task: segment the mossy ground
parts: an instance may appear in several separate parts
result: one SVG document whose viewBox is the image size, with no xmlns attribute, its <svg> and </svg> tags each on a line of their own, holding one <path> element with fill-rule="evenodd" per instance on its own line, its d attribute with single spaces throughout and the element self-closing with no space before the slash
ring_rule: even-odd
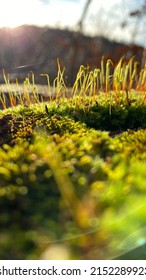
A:
<svg viewBox="0 0 146 280">
<path fill-rule="evenodd" d="M 125 251 L 128 242 L 129 249 L 135 247 L 141 238 L 145 238 L 146 218 L 145 213 L 146 203 L 146 106 L 140 102 L 142 96 L 137 94 L 129 104 L 125 102 L 117 104 L 103 101 L 102 97 L 93 103 L 86 97 L 83 104 L 75 98 L 68 100 L 63 99 L 59 103 L 55 101 L 28 106 L 19 106 L 0 111 L 0 225 L 1 229 L 0 236 L 0 259 L 40 259 L 44 251 L 48 251 L 48 259 L 50 247 L 54 244 L 63 245 L 69 259 L 102 259 L 111 258 Z M 127 240 L 128 236 L 133 236 Z"/>
</svg>

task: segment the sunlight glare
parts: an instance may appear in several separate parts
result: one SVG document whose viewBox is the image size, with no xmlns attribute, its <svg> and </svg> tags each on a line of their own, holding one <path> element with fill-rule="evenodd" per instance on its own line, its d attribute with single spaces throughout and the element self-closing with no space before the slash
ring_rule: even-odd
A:
<svg viewBox="0 0 146 280">
<path fill-rule="evenodd" d="M 40 2 L 37 0 L 27 0 L 23 1 L 17 0 L 3 0 L 5 1 L 0 0 L 2 3 L 0 7 L 1 9 L 0 23 L 0 27 L 7 27 L 12 28 L 16 27 L 20 25 L 27 24 L 31 23 L 32 21 L 36 16 L 39 12 L 39 8 L 41 7 L 41 2 Z"/>
</svg>

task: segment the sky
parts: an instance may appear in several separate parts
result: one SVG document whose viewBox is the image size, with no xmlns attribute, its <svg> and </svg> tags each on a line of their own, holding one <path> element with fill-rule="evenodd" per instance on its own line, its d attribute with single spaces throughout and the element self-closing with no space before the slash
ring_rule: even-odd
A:
<svg viewBox="0 0 146 280">
<path fill-rule="evenodd" d="M 8 27 L 12 28 L 21 25 L 26 24 L 30 24 L 42 26 L 46 26 L 47 25 L 52 27 L 69 28 L 72 30 L 78 30 L 78 23 L 81 18 L 83 9 L 87 0 L 0 0 L 0 9 L 1 13 L 0 18 L 0 27 Z M 146 44 L 146 10 L 144 15 L 139 18 L 135 17 L 131 18 L 129 16 L 129 12 L 136 10 L 140 7 L 138 6 L 146 5 L 146 1 L 144 0 L 92 0 L 84 24 L 84 30 L 87 34 L 94 35 L 104 35 L 116 40 L 121 41 L 133 42 L 144 45 Z"/>
</svg>

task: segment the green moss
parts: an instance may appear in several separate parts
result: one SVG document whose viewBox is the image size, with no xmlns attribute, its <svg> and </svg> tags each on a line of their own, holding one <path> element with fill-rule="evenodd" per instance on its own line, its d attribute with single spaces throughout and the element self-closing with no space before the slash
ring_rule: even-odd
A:
<svg viewBox="0 0 146 280">
<path fill-rule="evenodd" d="M 91 129 L 69 118 L 57 117 L 49 117 L 43 116 L 42 120 L 36 119 L 34 128 L 32 124 L 32 134 L 31 141 L 26 141 L 25 137 L 16 137 L 18 132 L 15 133 L 15 144 L 11 147 L 5 144 L 0 150 L 0 173 L 1 177 L 0 198 L 0 206 L 2 210 L 0 217 L 1 235 L 0 258 L 7 259 L 8 249 L 11 257 L 19 259 L 38 258 L 44 247 L 41 250 L 41 236 L 48 242 L 53 242 L 66 239 L 66 236 L 72 236 L 71 241 L 67 244 L 74 250 L 81 249 L 78 259 L 80 258 L 83 250 L 90 245 L 91 239 L 98 248 L 98 255 L 100 256 L 102 249 L 99 244 L 107 247 L 107 253 L 104 257 L 112 256 L 113 242 L 121 242 L 126 233 L 125 229 L 119 219 L 123 219 L 130 223 L 129 234 L 137 227 L 137 219 L 139 219 L 139 227 L 144 226 L 146 222 L 145 217 L 141 218 L 135 218 L 136 211 L 133 204 L 137 195 L 139 199 L 139 208 L 143 203 L 143 196 L 146 190 L 145 184 L 146 180 L 145 175 L 145 161 L 146 157 L 145 148 L 145 130 L 133 131 L 130 130 L 113 138 L 109 137 L 108 133 Z M 88 238 L 87 244 L 80 248 L 80 245 L 84 238 L 86 231 Z M 13 239 L 14 231 L 18 234 L 18 242 L 14 244 Z M 72 203 L 72 196 L 77 198 L 80 202 L 75 204 L 75 209 Z M 92 233 L 91 238 L 89 232 L 96 231 L 97 224 L 100 229 L 96 234 Z M 129 219 L 128 212 L 128 205 L 133 212 Z M 88 219 L 83 218 L 84 212 L 88 211 Z M 105 226 L 107 228 L 105 241 L 103 239 Z M 124 234 L 120 237 L 115 235 L 117 231 Z M 71 193 L 65 192 L 69 188 L 73 188 Z M 46 129 L 45 134 L 42 130 L 43 124 Z M 62 176 L 67 176 L 65 181 Z M 110 245 L 112 250 L 108 251 Z M 77 238 L 81 234 L 80 240 Z M 131 202 L 128 201 L 131 196 Z M 114 222 L 115 226 L 111 226 Z M 69 228 L 66 224 L 70 224 Z"/>
<path fill-rule="evenodd" d="M 20 106 L 8 109 L 0 112 L 0 206 L 2 210 L 0 214 L 0 259 L 37 259 L 49 244 L 60 241 L 71 249 L 71 259 L 75 255 L 78 259 L 111 258 L 122 251 L 118 246 L 126 237 L 138 229 L 146 226 L 146 220 L 144 211 L 146 186 L 146 177 L 145 173 L 146 167 L 146 106 L 136 98 L 132 103 L 123 102 L 123 96 L 118 103 L 106 99 L 102 94 L 100 99 L 91 103 L 88 96 L 83 101 L 76 97 L 68 100 L 61 99 L 58 103 L 54 102 L 32 105 L 28 107 Z M 13 242 L 17 233 L 17 242 Z M 96 253 L 93 248 L 97 248 Z"/>
</svg>

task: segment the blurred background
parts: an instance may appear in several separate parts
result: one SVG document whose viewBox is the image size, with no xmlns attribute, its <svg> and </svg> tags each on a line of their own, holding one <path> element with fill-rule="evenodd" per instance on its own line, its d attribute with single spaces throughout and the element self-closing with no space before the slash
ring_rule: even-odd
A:
<svg viewBox="0 0 146 280">
<path fill-rule="evenodd" d="M 141 66 L 145 65 L 146 56 L 145 52 L 146 42 L 146 0 L 85 0 L 30 0 L 0 0 L 1 17 L 0 18 L 0 70 L 4 68 L 7 74 L 10 74 L 10 79 L 15 81 L 16 76 L 20 82 L 24 80 L 28 73 L 34 72 L 36 83 L 46 83 L 46 80 L 39 73 L 49 74 L 51 80 L 55 79 L 57 72 L 57 58 L 59 58 L 62 67 L 65 67 L 65 77 L 67 85 L 71 86 L 74 81 L 75 77 L 80 65 L 82 64 L 91 68 L 100 67 L 101 58 L 104 54 L 105 59 L 111 58 L 115 64 L 124 54 L 125 59 L 128 60 L 134 55 L 136 60 L 139 60 Z M 4 82 L 1 70 L 0 75 L 0 82 Z"/>
</svg>

